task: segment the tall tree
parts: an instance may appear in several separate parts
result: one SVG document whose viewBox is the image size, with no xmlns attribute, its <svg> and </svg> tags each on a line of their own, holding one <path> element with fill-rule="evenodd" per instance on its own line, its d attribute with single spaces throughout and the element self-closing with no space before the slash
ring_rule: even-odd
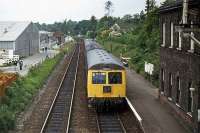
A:
<svg viewBox="0 0 200 133">
<path fill-rule="evenodd" d="M 146 0 L 146 6 L 145 9 L 146 7 L 145 11 L 147 12 L 147 14 L 151 11 L 156 7 L 156 1 L 154 0 Z"/>
<path fill-rule="evenodd" d="M 95 16 L 92 16 L 90 20 L 90 24 L 91 28 L 90 27 L 91 31 L 91 38 L 95 38 L 96 36 L 96 35 L 97 21 Z"/>
<path fill-rule="evenodd" d="M 111 16 L 111 14 L 113 11 L 113 3 L 111 1 L 107 1 L 105 4 L 105 8 L 106 14 L 104 15 L 108 16 Z"/>
</svg>

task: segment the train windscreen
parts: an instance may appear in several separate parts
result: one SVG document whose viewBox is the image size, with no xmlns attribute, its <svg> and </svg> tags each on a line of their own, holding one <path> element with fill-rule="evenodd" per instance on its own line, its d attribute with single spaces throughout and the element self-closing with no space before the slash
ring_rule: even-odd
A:
<svg viewBox="0 0 200 133">
<path fill-rule="evenodd" d="M 122 73 L 120 72 L 109 72 L 108 75 L 109 84 L 122 84 Z"/>
<path fill-rule="evenodd" d="M 93 72 L 92 75 L 92 83 L 95 84 L 106 84 L 106 73 L 104 72 Z"/>
</svg>

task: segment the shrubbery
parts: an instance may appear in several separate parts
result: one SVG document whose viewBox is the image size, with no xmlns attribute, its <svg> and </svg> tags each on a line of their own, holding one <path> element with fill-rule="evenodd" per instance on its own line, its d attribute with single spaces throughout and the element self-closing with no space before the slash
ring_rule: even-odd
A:
<svg viewBox="0 0 200 133">
<path fill-rule="evenodd" d="M 120 37 L 111 37 L 104 39 L 100 37 L 98 37 L 98 41 L 110 52 L 119 57 L 121 53 L 125 56 L 131 57 L 130 65 L 139 73 L 145 76 L 146 77 L 148 77 L 148 75 L 144 73 L 144 65 L 145 61 L 154 64 L 154 71 L 150 81 L 152 81 L 154 85 L 158 86 L 159 72 L 159 19 L 157 13 L 158 10 L 155 8 L 154 10 L 144 17 L 144 16 L 137 17 L 137 23 L 133 23 L 135 24 L 128 28 L 133 30 L 127 30 L 127 32 L 123 32 L 122 36 Z M 121 25 L 125 25 L 125 21 L 123 24 L 121 21 Z"/>
</svg>

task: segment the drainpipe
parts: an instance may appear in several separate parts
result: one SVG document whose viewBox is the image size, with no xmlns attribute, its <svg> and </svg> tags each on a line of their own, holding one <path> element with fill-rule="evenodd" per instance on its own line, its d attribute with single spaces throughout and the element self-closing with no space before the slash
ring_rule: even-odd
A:
<svg viewBox="0 0 200 133">
<path fill-rule="evenodd" d="M 188 1 L 190 0 L 183 0 L 183 14 L 182 18 L 183 24 L 187 24 L 188 16 Z"/>
<path fill-rule="evenodd" d="M 183 0 L 183 9 L 182 22 L 183 24 L 187 24 L 188 22 L 188 4 L 189 0 Z M 192 39 L 194 42 L 198 44 L 199 47 L 200 45 L 200 41 L 196 38 L 190 34 L 188 33 L 183 33 L 184 38 L 185 37 L 188 37 Z"/>
</svg>

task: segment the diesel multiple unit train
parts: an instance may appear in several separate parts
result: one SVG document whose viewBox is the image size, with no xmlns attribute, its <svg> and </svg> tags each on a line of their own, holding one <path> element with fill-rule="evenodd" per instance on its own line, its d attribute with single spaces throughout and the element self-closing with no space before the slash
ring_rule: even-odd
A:
<svg viewBox="0 0 200 133">
<path fill-rule="evenodd" d="M 105 51 L 99 44 L 94 41 L 87 39 L 83 42 L 85 42 L 86 59 L 87 67 L 87 93 L 88 99 L 90 104 L 96 104 L 100 105 L 104 104 L 123 103 L 126 96 L 126 73 L 122 63 L 116 58 L 112 55 Z"/>
</svg>

